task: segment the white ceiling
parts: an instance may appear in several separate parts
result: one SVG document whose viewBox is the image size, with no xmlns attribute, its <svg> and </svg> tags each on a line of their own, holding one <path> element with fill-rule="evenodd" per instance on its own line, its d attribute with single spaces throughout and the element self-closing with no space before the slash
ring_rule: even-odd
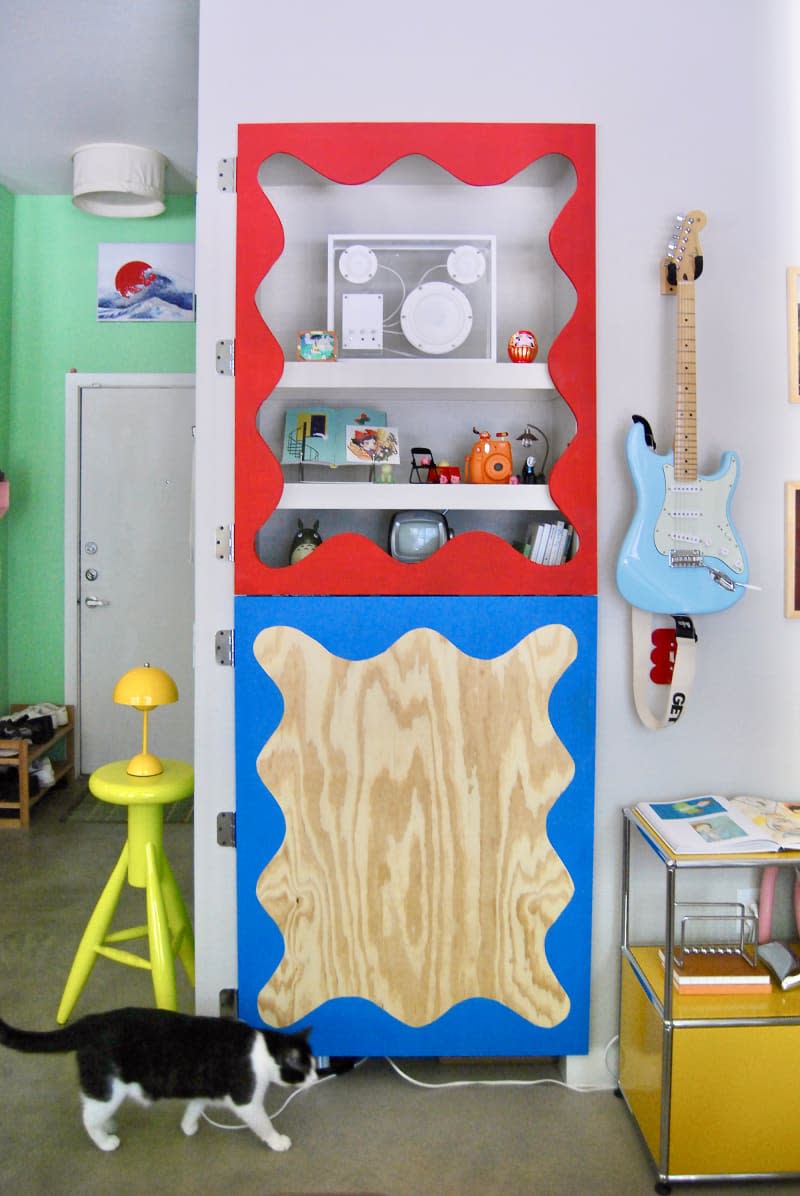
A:
<svg viewBox="0 0 800 1196">
<path fill-rule="evenodd" d="M 192 193 L 195 189 L 197 142 L 197 69 L 199 0 L 0 0 L 0 104 L 0 183 L 16 194 L 72 194 L 72 152 L 82 144 L 109 141 L 142 145 L 159 150 L 168 160 L 166 187 L 167 193 Z"/>
</svg>

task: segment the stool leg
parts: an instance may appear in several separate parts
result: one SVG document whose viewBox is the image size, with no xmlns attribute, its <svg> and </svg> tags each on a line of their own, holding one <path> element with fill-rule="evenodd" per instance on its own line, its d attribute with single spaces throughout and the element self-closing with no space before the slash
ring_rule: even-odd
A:
<svg viewBox="0 0 800 1196">
<path fill-rule="evenodd" d="M 195 960 L 193 931 L 185 903 L 166 856 L 162 854 L 162 871 L 161 886 L 169 925 L 174 941 L 178 942 L 178 955 L 191 985 L 195 986 Z"/>
<path fill-rule="evenodd" d="M 176 1011 L 177 1007 L 177 996 L 174 963 L 169 927 L 159 874 L 157 849 L 151 842 L 145 847 L 147 871 L 146 898 L 148 933 L 153 986 L 157 1008 Z"/>
<path fill-rule="evenodd" d="M 90 917 L 76 952 L 67 980 L 56 1017 L 58 1024 L 64 1024 L 68 1019 L 97 959 L 96 947 L 102 944 L 111 922 L 127 877 L 128 847 L 126 843 Z"/>
</svg>

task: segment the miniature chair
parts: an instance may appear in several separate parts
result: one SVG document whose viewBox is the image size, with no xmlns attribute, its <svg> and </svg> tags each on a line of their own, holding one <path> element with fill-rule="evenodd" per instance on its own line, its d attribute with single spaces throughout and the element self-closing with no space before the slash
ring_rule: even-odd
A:
<svg viewBox="0 0 800 1196">
<path fill-rule="evenodd" d="M 89 791 L 98 799 L 128 807 L 127 841 L 91 915 L 75 955 L 57 1013 L 57 1022 L 66 1023 L 99 955 L 119 963 L 151 971 L 156 1007 L 173 1010 L 177 1008 L 174 956 L 179 957 L 190 982 L 194 986 L 194 938 L 186 907 L 163 849 L 163 805 L 191 796 L 194 789 L 194 773 L 190 764 L 164 758 L 160 774 L 136 777 L 128 772 L 128 761 L 119 761 L 99 767 L 89 778 Z M 147 924 L 108 934 L 126 879 L 132 887 L 145 890 Z M 114 944 L 147 937 L 149 945 L 149 959 L 121 948 Z"/>
</svg>

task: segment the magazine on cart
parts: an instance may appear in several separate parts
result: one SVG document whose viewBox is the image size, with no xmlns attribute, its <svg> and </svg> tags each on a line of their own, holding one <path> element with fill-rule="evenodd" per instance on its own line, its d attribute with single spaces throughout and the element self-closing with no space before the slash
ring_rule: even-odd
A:
<svg viewBox="0 0 800 1196">
<path fill-rule="evenodd" d="M 725 797 L 707 794 L 670 801 L 642 802 L 634 806 L 635 813 L 677 854 L 759 853 L 800 850 L 800 801 L 779 801 L 749 796 Z"/>
</svg>

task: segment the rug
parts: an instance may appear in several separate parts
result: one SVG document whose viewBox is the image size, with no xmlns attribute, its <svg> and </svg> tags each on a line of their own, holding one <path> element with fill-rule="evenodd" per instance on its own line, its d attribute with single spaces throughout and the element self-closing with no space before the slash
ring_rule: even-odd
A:
<svg viewBox="0 0 800 1196">
<path fill-rule="evenodd" d="M 86 787 L 82 787 L 76 794 L 74 802 L 62 817 L 61 822 L 108 823 L 127 823 L 127 806 L 97 800 Z M 188 798 L 163 806 L 164 824 L 180 824 L 191 825 L 193 821 L 193 798 Z"/>
</svg>

